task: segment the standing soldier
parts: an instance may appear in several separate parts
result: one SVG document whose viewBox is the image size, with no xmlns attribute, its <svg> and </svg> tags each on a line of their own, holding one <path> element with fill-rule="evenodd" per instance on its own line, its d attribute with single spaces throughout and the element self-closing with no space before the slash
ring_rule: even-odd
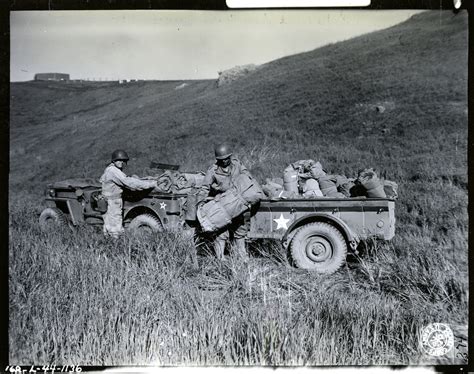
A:
<svg viewBox="0 0 474 374">
<path fill-rule="evenodd" d="M 104 221 L 103 231 L 105 236 L 110 236 L 117 239 L 124 231 L 122 224 L 122 209 L 123 205 L 122 196 L 123 188 L 135 191 L 157 188 L 157 181 L 153 180 L 149 181 L 127 176 L 122 170 L 127 163 L 129 158 L 126 152 L 122 150 L 115 150 L 112 154 L 111 163 L 108 165 L 100 179 L 102 186 L 102 194 L 107 201 L 107 210 L 103 217 Z"/>
<path fill-rule="evenodd" d="M 209 196 L 213 197 L 226 191 L 233 186 L 233 180 L 241 174 L 251 175 L 248 171 L 235 156 L 233 157 L 229 146 L 225 144 L 220 144 L 215 147 L 215 156 L 216 160 L 215 164 L 210 167 L 207 172 L 202 185 L 202 190 Z M 248 229 L 244 219 L 244 213 L 233 219 L 231 223 L 223 229 L 217 232 L 214 242 L 214 246 L 217 257 L 222 260 L 224 256 L 225 243 L 229 240 L 231 240 L 237 253 L 242 259 L 247 260 L 248 256 L 245 246 L 245 239 Z"/>
</svg>

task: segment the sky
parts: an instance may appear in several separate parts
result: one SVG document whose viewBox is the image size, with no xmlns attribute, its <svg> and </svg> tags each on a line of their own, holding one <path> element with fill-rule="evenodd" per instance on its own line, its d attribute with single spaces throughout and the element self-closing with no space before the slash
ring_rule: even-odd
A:
<svg viewBox="0 0 474 374">
<path fill-rule="evenodd" d="M 348 39 L 366 33 L 386 28 L 404 21 L 419 11 L 415 10 L 385 10 L 375 11 L 353 10 L 280 10 L 234 11 L 133 10 L 116 10 L 112 11 L 16 11 L 10 13 L 10 81 L 25 81 L 34 79 L 34 73 L 53 72 L 70 74 L 71 79 L 111 80 L 126 79 L 176 80 L 217 78 L 218 72 L 239 65 L 265 63 L 281 57 L 315 49 L 324 45 Z"/>
</svg>

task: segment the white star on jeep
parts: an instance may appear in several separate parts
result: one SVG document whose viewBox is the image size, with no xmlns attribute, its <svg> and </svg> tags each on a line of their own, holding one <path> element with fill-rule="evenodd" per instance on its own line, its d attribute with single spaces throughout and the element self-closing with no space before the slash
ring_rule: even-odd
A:
<svg viewBox="0 0 474 374">
<path fill-rule="evenodd" d="M 281 212 L 279 219 L 272 219 L 277 223 L 277 227 L 276 230 L 281 229 L 279 228 L 288 229 L 287 223 L 291 220 L 290 219 L 286 219 L 283 215 Z"/>
<path fill-rule="evenodd" d="M 160 208 L 164 210 L 166 209 L 166 203 L 162 202 L 160 204 Z"/>
</svg>

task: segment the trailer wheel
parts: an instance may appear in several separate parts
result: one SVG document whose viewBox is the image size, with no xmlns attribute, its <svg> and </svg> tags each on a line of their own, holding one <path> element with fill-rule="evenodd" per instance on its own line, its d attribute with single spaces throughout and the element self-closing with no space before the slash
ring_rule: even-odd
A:
<svg viewBox="0 0 474 374">
<path fill-rule="evenodd" d="M 59 230 L 64 229 L 69 227 L 67 219 L 64 213 L 60 209 L 56 208 L 45 208 L 41 213 L 39 219 L 39 224 L 42 231 L 46 231 L 50 232 Z"/>
<path fill-rule="evenodd" d="M 130 223 L 128 227 L 129 231 L 135 234 L 145 235 L 149 235 L 163 231 L 163 227 L 159 219 L 154 216 L 150 214 L 142 214 L 135 217 Z"/>
<path fill-rule="evenodd" d="M 305 225 L 298 229 L 293 238 L 290 245 L 291 256 L 296 266 L 300 268 L 311 270 L 321 273 L 331 274 L 338 270 L 345 262 L 347 250 L 347 244 L 341 232 L 335 227 L 327 223 L 321 222 L 313 222 Z"/>
</svg>

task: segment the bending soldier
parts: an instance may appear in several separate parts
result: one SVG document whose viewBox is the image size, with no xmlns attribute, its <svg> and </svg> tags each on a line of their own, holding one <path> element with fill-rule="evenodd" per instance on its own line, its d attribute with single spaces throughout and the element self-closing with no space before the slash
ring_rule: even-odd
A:
<svg viewBox="0 0 474 374">
<path fill-rule="evenodd" d="M 115 150 L 112 154 L 111 163 L 108 165 L 100 179 L 102 186 L 102 195 L 107 199 L 107 212 L 103 215 L 104 221 L 103 231 L 105 236 L 110 236 L 117 239 L 124 231 L 122 223 L 122 207 L 123 209 L 122 193 L 124 188 L 135 191 L 157 188 L 157 181 L 153 180 L 149 181 L 127 176 L 122 170 L 128 162 L 129 158 L 126 152 L 122 150 Z"/>
<path fill-rule="evenodd" d="M 203 181 L 202 190 L 206 192 L 208 196 L 214 197 L 226 191 L 232 187 L 233 181 L 238 175 L 243 174 L 251 175 L 248 171 L 235 156 L 232 156 L 229 145 L 222 144 L 215 147 L 215 153 L 216 163 L 209 168 Z M 230 240 L 237 253 L 242 259 L 247 260 L 248 256 L 245 246 L 245 239 L 248 229 L 244 219 L 244 215 L 242 214 L 233 219 L 231 223 L 222 230 L 216 233 L 214 241 L 214 247 L 216 255 L 219 259 L 223 259 L 226 242 Z"/>
</svg>

